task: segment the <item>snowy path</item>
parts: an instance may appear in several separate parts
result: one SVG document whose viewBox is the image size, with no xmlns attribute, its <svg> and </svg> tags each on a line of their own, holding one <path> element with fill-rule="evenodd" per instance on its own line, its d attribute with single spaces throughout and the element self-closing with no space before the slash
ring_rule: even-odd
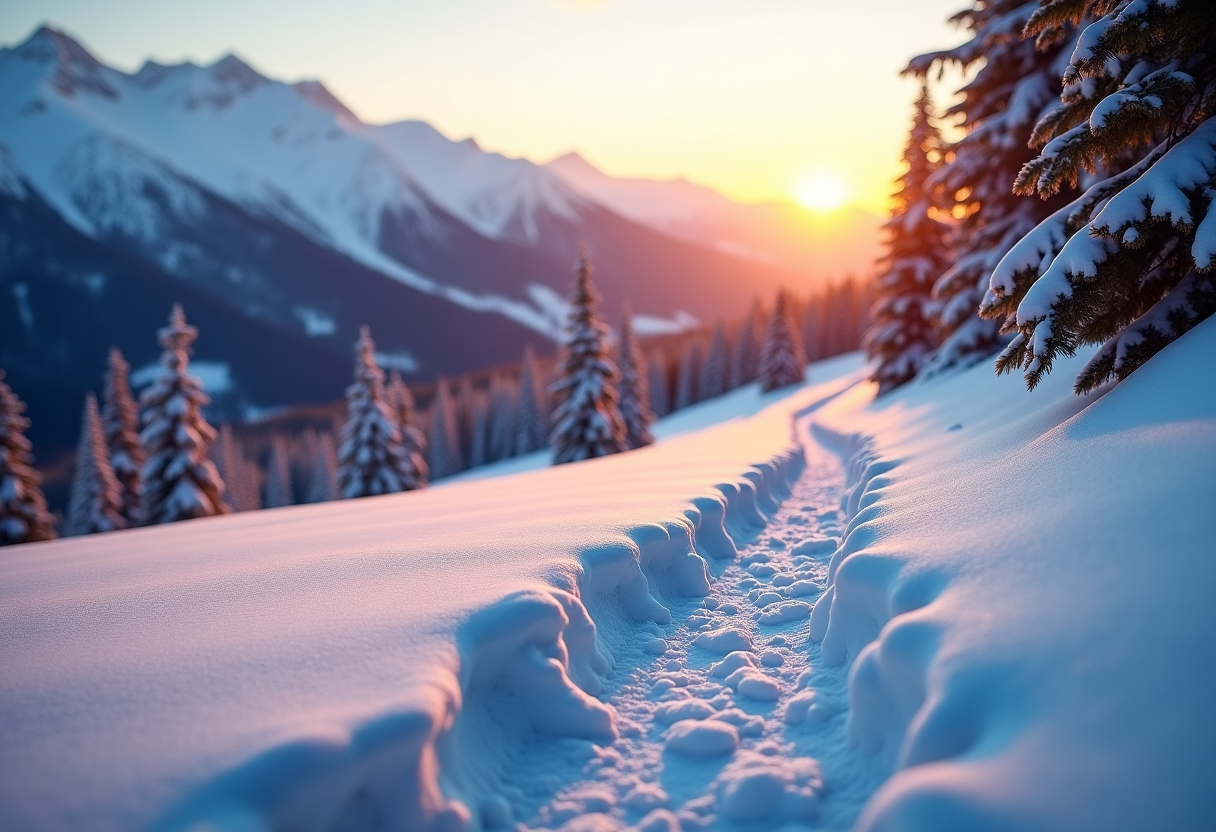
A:
<svg viewBox="0 0 1216 832">
<path fill-rule="evenodd" d="M 620 740 L 602 747 L 574 740 L 535 740 L 516 750 L 508 769 L 516 773 L 505 796 L 526 829 L 607 830 L 635 827 L 648 832 L 672 829 L 769 829 L 792 823 L 828 829 L 848 829 L 880 778 L 844 741 L 847 668 L 817 669 L 818 647 L 808 639 L 810 607 L 822 592 L 842 520 L 838 509 L 845 481 L 841 462 L 809 436 L 809 416 L 798 422 L 799 437 L 807 449 L 807 467 L 765 529 L 722 569 L 705 600 L 662 596 L 673 614 L 670 625 L 645 624 L 653 639 L 637 639 L 636 625 L 605 620 L 613 605 L 588 603 L 605 639 L 620 633 L 622 643 L 612 645 L 617 661 L 602 698 L 616 709 Z"/>
</svg>

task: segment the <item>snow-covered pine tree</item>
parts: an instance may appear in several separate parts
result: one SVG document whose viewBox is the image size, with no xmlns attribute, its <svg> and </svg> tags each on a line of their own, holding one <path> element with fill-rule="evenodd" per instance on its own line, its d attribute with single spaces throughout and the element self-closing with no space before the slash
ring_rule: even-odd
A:
<svg viewBox="0 0 1216 832">
<path fill-rule="evenodd" d="M 700 338 L 697 334 L 687 338 L 677 371 L 673 410 L 679 410 L 701 401 L 698 395 L 697 385 L 701 363 L 701 349 Z"/>
<path fill-rule="evenodd" d="M 759 355 L 759 345 L 763 314 L 758 297 L 753 302 L 748 315 L 742 324 L 735 338 L 731 355 L 730 378 L 730 388 L 734 389 L 757 379 Z"/>
<path fill-rule="evenodd" d="M 1081 181 L 1089 185 L 1082 195 L 1044 221 L 1015 245 L 995 269 L 980 312 L 1001 321 L 1014 338 L 996 361 L 998 373 L 1021 369 L 1028 387 L 1035 387 L 1059 355 L 1072 355 L 1081 345 L 1101 345 L 1074 383 L 1077 394 L 1092 390 L 1111 379 L 1122 380 L 1168 344 L 1216 311 L 1216 21 L 1216 6 L 1207 0 L 1053 0 L 1041 2 L 1025 28 L 1043 46 L 1074 39 L 1060 101 L 1036 126 L 1031 142 L 1042 151 L 1018 174 L 1016 192 L 1049 196 Z"/>
<path fill-rule="evenodd" d="M 453 399 L 447 379 L 441 376 L 437 382 L 435 398 L 430 410 L 430 425 L 428 445 L 430 475 L 433 480 L 453 475 L 464 469 L 463 459 L 456 417 L 456 405 Z"/>
<path fill-rule="evenodd" d="M 317 437 L 306 485 L 305 502 L 311 503 L 326 502 L 337 498 L 337 470 L 336 451 L 332 435 L 329 431 L 323 431 Z"/>
<path fill-rule="evenodd" d="M 580 256 L 570 308 L 570 315 L 564 336 L 558 370 L 558 378 L 553 387 L 556 404 L 553 429 L 550 439 L 555 465 L 618 453 L 627 449 L 616 389 L 617 369 L 609 357 L 607 347 L 607 329 L 598 317 L 598 296 L 592 282 L 592 268 L 584 251 Z"/>
<path fill-rule="evenodd" d="M 515 422 L 519 403 L 516 383 L 508 374 L 499 372 L 490 377 L 489 398 L 487 451 L 489 461 L 497 461 L 513 457 L 515 434 Z"/>
<path fill-rule="evenodd" d="M 90 392 L 86 398 L 64 531 L 65 536 L 76 536 L 110 531 L 127 527 L 127 522 L 122 513 L 122 494 L 121 487 L 111 467 L 99 410 L 95 396 Z"/>
<path fill-rule="evenodd" d="M 211 449 L 211 457 L 226 487 L 225 499 L 233 511 L 239 512 L 257 510 L 262 507 L 260 495 L 262 476 L 259 468 L 247 459 L 234 435 L 230 424 L 224 423 L 218 431 L 218 436 Z"/>
<path fill-rule="evenodd" d="M 338 453 L 338 493 L 344 499 L 395 493 L 404 490 L 410 472 L 396 419 L 384 399 L 384 372 L 375 364 L 375 346 L 368 327 L 362 326 L 356 348 L 354 381 L 346 390 L 348 405 L 347 420 L 343 426 Z"/>
<path fill-rule="evenodd" d="M 525 348 L 521 370 L 518 409 L 514 420 L 515 428 L 515 438 L 513 455 L 521 455 L 545 448 L 549 427 L 549 414 L 548 397 L 541 379 L 534 352 L 530 345 Z"/>
<path fill-rule="evenodd" d="M 700 398 L 704 400 L 721 395 L 727 391 L 729 379 L 729 362 L 727 337 L 724 325 L 719 321 L 716 326 L 700 370 Z"/>
<path fill-rule="evenodd" d="M 800 383 L 805 379 L 806 357 L 798 327 L 793 319 L 791 300 L 785 290 L 779 290 L 761 343 L 759 363 L 759 378 L 762 392 L 767 392 L 778 388 Z"/>
<path fill-rule="evenodd" d="M 394 370 L 391 374 L 386 396 L 390 409 L 395 415 L 400 432 L 402 445 L 412 473 L 404 482 L 405 491 L 425 487 L 428 481 L 428 468 L 426 460 L 427 440 L 417 424 L 417 418 L 415 400 L 412 392 L 404 382 L 399 372 Z"/>
<path fill-rule="evenodd" d="M 947 226 L 935 216 L 938 199 L 929 180 L 940 165 L 940 136 L 930 120 L 930 97 L 925 85 L 915 105 L 913 124 L 904 155 L 906 170 L 900 178 L 892 216 L 884 226 L 886 234 L 886 251 L 881 264 L 883 271 L 877 279 L 878 296 L 872 311 L 872 323 L 862 342 L 868 357 L 877 360 L 873 378 L 882 394 L 912 379 L 920 370 L 927 354 L 938 345 L 934 325 L 935 305 L 930 296 L 933 284 L 945 269 Z"/>
<path fill-rule="evenodd" d="M 119 483 L 123 515 L 130 527 L 141 523 L 142 468 L 145 460 L 144 451 L 139 439 L 139 412 L 129 386 L 129 365 L 117 347 L 111 347 L 108 358 L 109 369 L 106 375 L 101 415 L 111 468 Z"/>
<path fill-rule="evenodd" d="M 667 415 L 670 411 L 669 379 L 666 355 L 660 350 L 656 349 L 651 352 L 648 363 L 649 367 L 648 376 L 649 398 L 651 410 L 657 418 Z"/>
<path fill-rule="evenodd" d="M 31 421 L 23 415 L 26 406 L 12 391 L 4 381 L 4 371 L 0 369 L 0 545 L 14 544 L 55 539 L 54 517 L 49 512 L 41 487 L 42 478 L 33 466 L 32 446 L 25 433 Z"/>
<path fill-rule="evenodd" d="M 141 396 L 142 428 L 140 439 L 147 455 L 143 471 L 143 521 L 150 525 L 228 513 L 230 509 L 223 499 L 225 487 L 207 453 L 217 434 L 202 416 L 201 408 L 210 402 L 199 380 L 188 373 L 191 345 L 198 336 L 198 330 L 187 323 L 181 305 L 176 303 L 171 312 L 168 325 L 157 332 L 162 349 L 160 373 Z"/>
<path fill-rule="evenodd" d="M 472 459 L 472 453 L 474 440 L 474 421 L 477 396 L 474 391 L 472 378 L 467 375 L 459 379 L 455 397 L 456 408 L 455 409 L 462 466 L 461 470 L 474 466 Z"/>
<path fill-rule="evenodd" d="M 490 461 L 489 454 L 489 398 L 486 393 L 478 391 L 471 394 L 470 400 L 471 420 L 469 453 L 468 458 L 468 468 L 475 468 L 485 465 Z"/>
<path fill-rule="evenodd" d="M 631 310 L 627 305 L 623 311 L 617 339 L 617 365 L 620 373 L 619 394 L 619 407 L 625 430 L 625 440 L 627 449 L 634 449 L 654 443 L 649 428 L 656 418 L 650 408 L 649 388 L 644 357 L 637 343 L 633 327 Z"/>
<path fill-rule="evenodd" d="M 269 508 L 288 506 L 294 503 L 290 463 L 290 454 L 285 437 L 277 436 L 272 439 L 268 461 L 265 491 L 263 502 L 264 507 Z"/>
<path fill-rule="evenodd" d="M 973 0 L 972 6 L 956 14 L 951 21 L 969 30 L 970 39 L 954 49 L 922 55 L 912 60 L 906 72 L 923 78 L 937 68 L 949 65 L 965 71 L 980 67 L 958 93 L 958 101 L 944 112 L 965 135 L 946 147 L 944 165 L 931 177 L 931 185 L 940 187 L 959 220 L 948 236 L 950 266 L 934 283 L 932 296 L 938 307 L 937 329 L 941 344 L 927 357 L 923 371 L 928 376 L 956 366 L 965 367 L 999 350 L 1009 339 L 999 334 L 1000 321 L 979 317 L 979 306 L 998 261 L 1030 230 L 1076 196 L 1069 188 L 1044 201 L 1014 194 L 1011 186 L 1021 168 L 1035 156 L 1028 143 L 1036 122 L 1061 91 L 1059 76 L 1067 57 L 1058 44 L 1042 51 L 1021 31 L 1035 6 L 1022 0 Z"/>
</svg>

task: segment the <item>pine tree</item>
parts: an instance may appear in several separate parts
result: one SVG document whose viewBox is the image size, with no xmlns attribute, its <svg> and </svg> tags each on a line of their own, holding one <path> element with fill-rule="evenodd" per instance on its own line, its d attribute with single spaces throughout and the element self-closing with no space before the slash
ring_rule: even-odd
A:
<svg viewBox="0 0 1216 832">
<path fill-rule="evenodd" d="M 233 511 L 239 512 L 257 510 L 262 507 L 260 495 L 261 487 L 261 475 L 259 469 L 247 459 L 235 438 L 230 424 L 226 423 L 220 426 L 217 439 L 211 449 L 211 457 L 226 488 L 226 500 Z"/>
<path fill-rule="evenodd" d="M 666 416 L 670 411 L 669 380 L 666 357 L 662 351 L 655 349 L 651 354 L 649 360 L 649 386 L 650 407 L 656 417 Z"/>
<path fill-rule="evenodd" d="M 440 377 L 437 384 L 435 398 L 431 408 L 428 448 L 429 454 L 429 469 L 432 479 L 438 479 L 452 475 L 464 469 L 454 402 L 446 378 Z"/>
<path fill-rule="evenodd" d="M 1021 369 L 1029 389 L 1037 385 L 1059 355 L 1072 355 L 1083 345 L 1101 345 L 1074 383 L 1077 394 L 1089 391 L 1112 379 L 1120 380 L 1216 310 L 1216 118 L 1216 7 L 1208 0 L 1055 0 L 1041 2 L 1025 27 L 1041 47 L 1075 39 L 1060 101 L 1036 125 L 1031 143 L 1042 152 L 1019 172 L 1015 191 L 1049 197 L 1083 181 L 1092 182 L 1080 197 L 1048 218 L 1016 244 L 995 269 L 980 313 L 1001 321 L 1013 339 L 997 360 L 998 373 Z"/>
<path fill-rule="evenodd" d="M 940 136 L 930 121 L 930 101 L 927 87 L 923 87 L 915 107 L 913 125 L 904 156 L 907 169 L 900 179 L 893 216 L 884 226 L 887 237 L 882 273 L 878 279 L 878 297 L 872 312 L 873 322 L 863 341 L 868 357 L 878 360 L 872 379 L 878 382 L 880 395 L 907 382 L 919 372 L 927 354 L 938 345 L 934 327 L 935 307 L 930 295 L 934 281 L 944 270 L 946 260 L 945 237 L 948 227 L 934 216 L 937 200 L 929 180 L 940 164 Z"/>
<path fill-rule="evenodd" d="M 773 310 L 768 322 L 760 349 L 759 376 L 762 391 L 767 392 L 781 387 L 802 383 L 805 377 L 806 358 L 798 327 L 792 319 L 790 298 L 784 290 L 778 290 Z"/>
<path fill-rule="evenodd" d="M 67 537 L 111 531 L 126 527 L 127 523 L 122 513 L 122 489 L 111 467 L 98 405 L 93 393 L 89 393 L 86 398 L 64 533 Z"/>
<path fill-rule="evenodd" d="M 553 389 L 556 401 L 553 431 L 549 441 L 554 453 L 554 465 L 618 453 L 626 449 L 624 429 L 620 414 L 616 387 L 617 369 L 608 356 L 606 346 L 607 330 L 598 317 L 598 295 L 593 287 L 591 267 L 585 252 L 580 257 L 571 305 L 569 322 L 564 335 L 557 381 Z"/>
<path fill-rule="evenodd" d="M 269 508 L 288 506 L 294 503 L 289 453 L 286 439 L 277 436 L 272 440 L 267 467 L 264 507 Z"/>
<path fill-rule="evenodd" d="M 733 389 L 756 380 L 758 371 L 760 331 L 763 312 L 758 299 L 754 299 L 751 308 L 734 341 L 734 347 L 731 354 L 730 381 L 730 388 Z"/>
<path fill-rule="evenodd" d="M 539 450 L 545 446 L 549 429 L 550 409 L 548 405 L 548 398 L 541 380 L 534 353 L 531 346 L 527 346 L 523 356 L 517 414 L 515 420 L 515 441 L 513 455 L 520 455 Z"/>
<path fill-rule="evenodd" d="M 459 381 L 455 398 L 456 405 L 455 409 L 458 438 L 460 452 L 458 456 L 461 462 L 461 471 L 474 466 L 473 460 L 474 426 L 476 403 L 476 397 L 471 377 L 465 375 Z"/>
<path fill-rule="evenodd" d="M 198 379 L 188 374 L 189 355 L 199 330 L 187 323 L 181 305 L 175 303 L 169 318 L 169 325 L 157 331 L 162 350 L 160 374 L 141 397 L 143 427 L 140 439 L 147 455 L 142 474 L 144 487 L 142 507 L 146 524 L 157 524 L 227 513 L 231 510 L 223 500 L 225 487 L 207 453 L 217 434 L 201 414 L 201 408 L 210 402 Z"/>
<path fill-rule="evenodd" d="M 516 422 L 521 391 L 517 390 L 515 383 L 508 375 L 497 373 L 491 378 L 490 391 L 489 436 L 489 455 L 491 462 L 513 457 L 516 432 Z"/>
<path fill-rule="evenodd" d="M 411 475 L 411 469 L 405 453 L 396 419 L 384 400 L 384 373 L 375 363 L 374 354 L 375 346 L 368 327 L 362 326 L 358 340 L 353 382 L 346 390 L 348 405 L 347 420 L 343 426 L 338 454 L 338 492 L 345 499 L 395 493 L 405 489 Z"/>
<path fill-rule="evenodd" d="M 54 519 L 48 510 L 41 487 L 42 477 L 33 467 L 32 445 L 24 433 L 31 423 L 23 414 L 26 406 L 12 391 L 4 381 L 4 371 L 0 369 L 0 546 L 55 539 Z"/>
<path fill-rule="evenodd" d="M 111 347 L 109 354 L 109 369 L 106 376 L 103 398 L 102 419 L 110 466 L 120 485 L 122 513 L 129 526 L 139 525 L 141 521 L 142 468 L 145 460 L 144 450 L 139 439 L 139 413 L 129 386 L 129 365 L 117 347 Z"/>
<path fill-rule="evenodd" d="M 697 380 L 700 374 L 701 356 L 701 346 L 698 336 L 692 336 L 686 341 L 677 372 L 676 386 L 673 410 L 680 410 L 698 402 Z"/>
<path fill-rule="evenodd" d="M 720 322 L 715 327 L 713 336 L 700 369 L 700 398 L 704 400 L 721 395 L 727 391 L 729 378 L 729 364 L 727 338 L 724 325 Z"/>
<path fill-rule="evenodd" d="M 944 149 L 944 166 L 931 177 L 931 184 L 941 188 L 959 221 L 948 236 L 950 266 L 936 281 L 931 294 L 939 310 L 937 327 L 941 345 L 925 359 L 924 373 L 928 376 L 953 367 L 965 367 L 1001 349 L 1009 339 L 999 334 L 1000 321 L 979 317 L 979 306 L 996 265 L 1014 243 L 1075 196 L 1063 192 L 1045 201 L 1013 194 L 1012 185 L 1020 169 L 1035 156 L 1028 146 L 1036 120 L 1061 90 L 1059 78 L 1060 46 L 1038 51 L 1033 40 L 1020 34 L 1034 7 L 1023 0 L 974 0 L 972 6 L 956 14 L 951 21 L 970 30 L 970 39 L 954 49 L 918 56 L 905 72 L 925 77 L 936 68 L 951 65 L 965 72 L 979 66 L 973 77 L 958 91 L 958 101 L 945 112 L 966 135 Z"/>
<path fill-rule="evenodd" d="M 637 343 L 633 328 L 631 311 L 627 305 L 623 312 L 617 342 L 617 364 L 620 373 L 619 400 L 620 411 L 624 426 L 626 447 L 631 450 L 654 443 L 649 428 L 656 418 L 650 408 L 648 382 L 646 374 L 645 360 Z"/>
<path fill-rule="evenodd" d="M 332 435 L 328 430 L 318 435 L 314 448 L 311 467 L 308 473 L 305 501 L 309 503 L 326 502 L 337 498 L 337 469 L 336 452 Z"/>
<path fill-rule="evenodd" d="M 428 481 L 428 468 L 426 460 L 427 440 L 417 425 L 415 400 L 412 392 L 404 382 L 399 372 L 393 370 L 386 393 L 387 402 L 396 419 L 401 435 L 401 441 L 411 473 L 404 483 L 406 491 L 425 487 Z"/>
<path fill-rule="evenodd" d="M 469 468 L 481 467 L 489 462 L 489 405 L 488 398 L 484 393 L 476 392 L 470 395 L 471 424 L 468 463 Z"/>
</svg>

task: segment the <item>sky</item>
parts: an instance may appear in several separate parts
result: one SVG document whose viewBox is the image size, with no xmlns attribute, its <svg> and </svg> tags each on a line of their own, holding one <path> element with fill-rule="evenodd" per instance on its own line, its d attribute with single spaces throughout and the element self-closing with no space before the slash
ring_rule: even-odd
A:
<svg viewBox="0 0 1216 832">
<path fill-rule="evenodd" d="M 0 44 L 14 45 L 45 21 L 65 29 L 107 64 L 132 72 L 148 57 L 166 64 L 188 59 L 205 65 L 233 51 L 265 75 L 282 80 L 319 79 L 365 122 L 424 119 L 452 138 L 474 137 L 483 148 L 540 162 L 574 150 L 611 175 L 667 179 L 683 177 L 745 202 L 799 199 L 841 188 L 849 205 L 885 213 L 916 93 L 916 82 L 898 76 L 908 57 L 958 43 L 963 36 L 946 22 L 963 0 L 475 0 L 103 0 L 6 0 L 0 7 Z"/>
</svg>

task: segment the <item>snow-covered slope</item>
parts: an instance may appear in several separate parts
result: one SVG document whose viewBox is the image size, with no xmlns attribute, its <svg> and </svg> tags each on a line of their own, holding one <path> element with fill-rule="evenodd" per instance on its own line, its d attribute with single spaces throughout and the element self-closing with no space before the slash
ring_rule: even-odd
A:
<svg viewBox="0 0 1216 832">
<path fill-rule="evenodd" d="M 851 664 L 849 730 L 851 741 L 875 754 L 894 774 L 867 806 L 860 830 L 1077 830 L 1207 829 L 1216 826 L 1210 779 L 1212 746 L 1216 743 L 1216 666 L 1212 661 L 1216 635 L 1216 383 L 1210 359 L 1216 347 L 1216 321 L 1209 320 L 1156 356 L 1129 379 L 1102 394 L 1076 399 L 1069 388 L 1084 356 L 1057 367 L 1033 394 L 1015 379 L 995 378 L 986 364 L 939 380 L 909 386 L 877 402 L 861 387 L 829 405 L 816 418 L 820 435 L 852 456 L 851 522 L 832 564 L 835 585 L 816 607 L 812 627 L 826 667 Z"/>
<path fill-rule="evenodd" d="M 634 644 L 644 623 L 671 620 L 663 600 L 706 594 L 710 565 L 735 557 L 737 544 L 756 533 L 802 467 L 802 455 L 790 436 L 790 413 L 847 387 L 848 378 L 788 393 L 737 397 L 742 410 L 758 412 L 633 453 L 486 481 L 401 495 L 265 511 L 13 549 L 0 564 L 0 827 L 34 830 L 82 827 L 100 830 L 219 828 L 368 829 L 375 828 L 450 830 L 464 828 L 469 812 L 489 796 L 476 764 L 511 726 L 607 743 L 618 733 L 613 709 L 595 699 L 619 638 Z M 488 696 L 497 709 L 489 729 L 460 705 Z M 610 630 L 598 639 L 587 605 L 598 605 Z"/>
</svg>

